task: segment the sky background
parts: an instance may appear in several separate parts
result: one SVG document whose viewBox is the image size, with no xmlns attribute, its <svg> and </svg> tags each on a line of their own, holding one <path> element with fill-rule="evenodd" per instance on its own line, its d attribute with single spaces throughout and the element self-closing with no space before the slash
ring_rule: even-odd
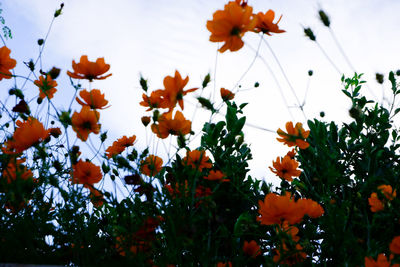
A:
<svg viewBox="0 0 400 267">
<path fill-rule="evenodd" d="M 217 53 L 218 44 L 207 41 L 210 35 L 205 25 L 215 11 L 223 8 L 227 1 L 212 0 L 67 0 L 62 15 L 55 20 L 42 57 L 42 68 L 48 71 L 53 65 L 62 69 L 57 93 L 54 98 L 57 107 L 67 107 L 74 91 L 66 74 L 66 70 L 72 70 L 71 63 L 73 59 L 79 61 L 80 55 L 88 55 L 90 61 L 102 56 L 111 66 L 112 76 L 106 80 L 94 82 L 92 88 L 101 89 L 112 106 L 101 112 L 102 129 L 109 129 L 109 143 L 123 135 L 137 135 L 139 151 L 148 144 L 152 133 L 146 133 L 140 121 L 141 116 L 145 115 L 145 108 L 139 106 L 142 93 L 139 83 L 139 73 L 147 79 L 151 90 L 163 88 L 162 82 L 165 76 L 174 74 L 177 69 L 183 77 L 190 76 L 187 88 L 200 87 L 205 75 L 210 71 L 212 82 L 203 92 L 198 91 L 186 98 L 184 113 L 187 119 L 192 119 L 196 105 L 195 96 L 209 97 L 220 104 L 219 90 L 222 86 L 231 90 L 251 64 L 251 69 L 239 83 L 243 86 L 234 99 L 239 103 L 250 103 L 245 109 L 248 125 L 244 127 L 245 141 L 251 145 L 254 160 L 250 162 L 251 174 L 258 178 L 265 178 L 269 181 L 278 181 L 268 168 L 277 156 L 283 156 L 289 149 L 276 141 L 278 127 L 283 129 L 286 121 L 305 122 L 305 118 L 296 106 L 297 102 L 276 61 L 264 41 L 260 42 L 260 36 L 253 33 L 247 33 L 244 38 L 245 46 L 238 52 Z M 326 1 L 306 0 L 302 1 L 284 0 L 248 0 L 254 12 L 274 10 L 277 17 L 283 15 L 279 25 L 286 33 L 263 37 L 277 57 L 301 103 L 305 102 L 304 109 L 307 119 L 318 118 L 321 111 L 325 111 L 324 121 L 349 122 L 348 110 L 351 104 L 341 92 L 341 73 L 350 76 L 353 72 L 339 51 L 330 32 L 318 19 L 318 11 L 321 7 L 331 18 L 331 28 L 357 72 L 364 73 L 369 85 L 361 92 L 370 97 L 382 101 L 382 86 L 375 82 L 375 72 L 386 74 L 390 71 L 400 69 L 400 55 L 399 50 L 400 0 L 344 0 Z M 4 19 L 13 32 L 13 38 L 7 41 L 7 46 L 12 50 L 11 57 L 17 60 L 16 72 L 24 76 L 29 72 L 22 62 L 38 56 L 37 40 L 45 36 L 55 11 L 62 1 L 54 0 L 1 0 Z M 315 43 L 304 36 L 303 27 L 312 27 L 319 43 L 339 69 L 340 73 L 331 65 Z M 196 133 L 210 117 L 210 112 L 198 109 L 194 118 L 193 127 Z M 37 87 L 28 83 L 24 89 L 25 95 L 38 96 Z M 8 92 L 10 84 L 2 83 L 2 92 Z M 165 156 L 164 146 L 159 146 L 157 153 Z M 192 149 L 200 142 L 198 137 L 192 142 Z M 389 84 L 385 83 L 386 90 L 385 95 L 389 97 Z M 312 69 L 315 75 L 308 77 L 307 71 Z M 252 65 L 258 45 L 258 56 Z M 254 88 L 255 81 L 260 83 L 259 88 Z M 268 130 L 256 129 L 254 125 Z M 269 67 L 278 82 L 272 77 Z M 223 118 L 216 116 L 214 120 Z"/>
</svg>

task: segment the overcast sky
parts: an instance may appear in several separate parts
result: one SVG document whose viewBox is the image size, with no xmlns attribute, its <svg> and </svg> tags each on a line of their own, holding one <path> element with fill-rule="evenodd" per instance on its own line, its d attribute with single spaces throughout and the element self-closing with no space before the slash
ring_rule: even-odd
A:
<svg viewBox="0 0 400 267">
<path fill-rule="evenodd" d="M 59 90 L 54 99 L 58 107 L 62 107 L 66 98 L 72 96 L 73 90 L 69 85 L 66 71 L 72 69 L 71 61 L 85 54 L 92 60 L 102 56 L 111 66 L 112 76 L 106 80 L 94 82 L 93 88 L 100 88 L 105 94 L 112 107 L 101 112 L 103 129 L 109 129 L 109 137 L 117 138 L 123 135 L 137 134 L 139 148 L 146 146 L 145 133 L 140 121 L 145 109 L 138 104 L 142 94 L 138 81 L 139 73 L 149 80 L 150 89 L 161 89 L 164 76 L 175 74 L 175 69 L 190 79 L 187 88 L 199 87 L 206 73 L 211 72 L 212 83 L 201 95 L 212 98 L 214 87 L 218 91 L 215 100 L 219 104 L 219 87 L 231 89 L 253 61 L 261 37 L 249 32 L 245 37 L 245 46 L 238 52 L 226 52 L 217 56 L 218 45 L 208 41 L 210 34 L 205 26 L 216 10 L 223 8 L 227 1 L 214 0 L 69 0 L 65 3 L 63 14 L 55 21 L 43 55 L 43 69 L 48 70 L 54 65 L 62 69 L 62 75 L 59 79 Z M 318 8 L 323 8 L 331 18 L 331 28 L 357 71 L 365 73 L 365 77 L 369 82 L 369 88 L 363 91 L 368 97 L 374 95 L 381 101 L 382 87 L 376 83 L 374 77 L 376 72 L 386 73 L 400 68 L 399 37 L 400 13 L 400 0 L 333 0 L 327 1 L 305 0 L 248 0 L 254 12 L 274 10 L 277 16 L 283 15 L 279 26 L 287 32 L 264 37 L 277 56 L 301 103 L 305 100 L 304 108 L 307 119 L 318 118 L 321 111 L 326 113 L 324 120 L 349 121 L 348 111 L 350 104 L 341 92 L 340 75 L 324 56 L 316 45 L 304 36 L 303 26 L 312 28 L 320 44 L 342 73 L 352 76 L 352 70 L 341 55 L 328 29 L 323 26 L 318 18 Z M 285 104 L 296 106 L 296 101 L 268 47 L 263 41 L 260 46 L 259 54 L 263 59 L 258 58 L 241 83 L 243 90 L 236 95 L 236 102 L 249 102 L 245 110 L 249 124 L 275 131 L 289 120 L 306 122 L 298 108 L 288 108 Z M 12 51 L 12 57 L 18 61 L 16 71 L 24 76 L 28 71 L 22 62 L 36 57 L 38 52 L 36 40 L 45 36 L 54 12 L 62 1 L 54 0 L 2 0 L 3 15 L 13 34 L 13 39 L 7 41 L 7 45 Z M 267 177 L 270 182 L 274 176 L 267 168 L 277 156 L 283 156 L 288 149 L 276 141 L 277 134 L 245 126 L 246 141 L 251 145 L 254 157 L 251 174 L 259 178 Z M 209 119 L 210 113 L 198 109 L 196 114 L 194 129 L 199 132 L 202 122 Z M 188 97 L 183 114 L 190 119 L 195 109 L 196 98 Z M 27 94 L 37 95 L 37 88 L 30 83 L 25 89 Z M 278 86 L 265 63 L 270 67 L 279 82 Z M 315 72 L 310 80 L 307 74 L 310 69 Z M 255 82 L 260 82 L 260 87 L 252 89 Z M 197 138 L 192 146 L 199 143 Z"/>
</svg>

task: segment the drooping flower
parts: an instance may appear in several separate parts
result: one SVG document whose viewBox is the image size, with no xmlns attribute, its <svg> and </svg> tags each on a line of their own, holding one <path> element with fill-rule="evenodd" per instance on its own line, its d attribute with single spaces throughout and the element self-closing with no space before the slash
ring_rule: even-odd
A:
<svg viewBox="0 0 400 267">
<path fill-rule="evenodd" d="M 152 131 L 160 138 L 164 139 L 168 137 L 170 134 L 179 136 L 180 135 L 185 135 L 191 132 L 191 121 L 186 119 L 180 111 L 177 111 L 175 114 L 174 119 L 172 119 L 172 112 L 165 113 L 161 115 L 158 119 L 158 124 L 152 124 L 151 127 Z"/>
<path fill-rule="evenodd" d="M 78 184 L 83 184 L 84 186 L 89 188 L 100 181 L 102 178 L 101 168 L 92 163 L 93 162 L 79 160 L 77 163 L 72 166 L 73 167 L 72 176 L 72 182 Z"/>
<path fill-rule="evenodd" d="M 376 261 L 371 257 L 365 257 L 365 263 L 364 261 L 365 267 L 399 267 L 400 265 L 400 264 L 395 264 L 391 265 L 391 263 L 383 253 L 379 254 Z"/>
<path fill-rule="evenodd" d="M 11 58 L 10 57 L 11 50 L 9 49 L 5 46 L 4 46 L 0 48 L 0 82 L 3 78 L 5 79 L 9 79 L 13 76 L 12 75 L 10 71 L 12 69 L 16 66 L 16 60 Z"/>
<path fill-rule="evenodd" d="M 243 250 L 244 254 L 245 254 L 251 257 L 256 258 L 257 256 L 261 255 L 261 249 L 259 245 L 258 245 L 256 241 L 252 240 L 250 242 L 246 241 L 244 241 Z"/>
<path fill-rule="evenodd" d="M 275 16 L 275 12 L 272 10 L 268 10 L 265 14 L 261 12 L 260 11 L 257 15 L 257 24 L 255 28 L 256 33 L 257 32 L 262 32 L 268 35 L 271 35 L 271 33 L 281 33 L 285 32 L 284 30 L 280 29 L 279 30 L 278 24 L 283 16 L 280 17 L 276 23 L 273 23 Z"/>
<path fill-rule="evenodd" d="M 160 157 L 153 155 L 149 155 L 145 160 L 141 162 L 141 172 L 146 175 L 151 177 L 156 175 L 161 171 L 162 167 L 163 161 Z"/>
<path fill-rule="evenodd" d="M 163 83 L 165 88 L 166 89 L 162 90 L 162 94 L 163 100 L 165 104 L 165 107 L 169 108 L 169 111 L 173 111 L 171 110 L 176 106 L 177 102 L 183 111 L 184 105 L 183 98 L 186 94 L 194 91 L 198 89 L 199 88 L 194 88 L 188 89 L 184 91 L 183 88 L 185 87 L 189 80 L 189 79 L 188 75 L 185 79 L 183 79 L 178 71 L 175 71 L 175 75 L 174 77 L 170 76 L 166 76 L 163 81 Z"/>
<path fill-rule="evenodd" d="M 43 76 L 43 75 L 39 77 L 39 80 L 35 80 L 34 83 L 39 89 L 39 98 L 42 99 L 46 98 L 47 97 L 49 99 L 53 98 L 54 94 L 57 90 L 55 87 L 58 85 L 57 82 L 52 79 L 50 75 L 47 75 Z"/>
<path fill-rule="evenodd" d="M 287 133 L 283 131 L 279 128 L 277 132 L 278 134 L 281 138 L 277 138 L 278 141 L 282 142 L 290 147 L 294 146 L 298 146 L 300 149 L 304 149 L 308 148 L 309 144 L 309 143 L 304 140 L 309 136 L 310 132 L 309 130 L 305 131 L 302 126 L 302 123 L 296 123 L 295 127 L 293 127 L 293 123 L 292 122 L 288 122 L 287 121 L 286 126 Z"/>
<path fill-rule="evenodd" d="M 223 101 L 233 100 L 232 99 L 234 98 L 235 94 L 231 92 L 231 91 L 224 88 L 221 88 L 220 91 L 221 99 L 222 97 Z"/>
<path fill-rule="evenodd" d="M 282 179 L 284 179 L 288 181 L 293 181 L 292 177 L 296 177 L 300 176 L 301 172 L 301 171 L 296 168 L 299 166 L 299 163 L 295 160 L 286 155 L 287 156 L 283 157 L 282 162 L 280 157 L 277 157 L 276 161 L 273 161 L 273 165 L 274 169 L 270 167 L 269 167 L 272 172 Z"/>
<path fill-rule="evenodd" d="M 384 209 L 384 205 L 382 201 L 380 200 L 379 199 L 377 193 L 373 192 L 368 199 L 369 204 L 372 212 L 376 212 L 380 211 Z"/>
<path fill-rule="evenodd" d="M 10 160 L 10 161 L 4 169 L 2 173 L 2 178 L 7 179 L 7 183 L 11 183 L 16 180 L 19 179 L 26 180 L 33 177 L 33 174 L 31 170 L 27 169 L 28 168 L 22 164 L 25 162 L 25 159 L 16 159 L 14 158 Z"/>
<path fill-rule="evenodd" d="M 207 156 L 206 155 L 205 151 L 194 150 L 192 151 L 188 151 L 186 157 L 184 158 L 183 159 L 184 164 L 189 166 L 190 165 L 193 169 L 197 169 L 201 172 L 203 169 L 204 168 L 211 168 L 212 166 L 211 162 L 209 162 L 209 157 Z"/>
<path fill-rule="evenodd" d="M 87 106 L 83 106 L 80 112 L 74 112 L 74 113 L 71 118 L 73 130 L 77 133 L 77 137 L 83 141 L 86 141 L 90 133 L 98 134 L 100 131 L 100 124 L 98 124 L 99 119 L 100 115 L 98 111 L 94 110 L 92 110 Z"/>
<path fill-rule="evenodd" d="M 394 254 L 400 254 L 400 236 L 395 236 L 391 242 L 389 246 L 390 251 Z"/>
<path fill-rule="evenodd" d="M 212 20 L 207 21 L 207 29 L 211 32 L 210 41 L 213 42 L 225 42 L 223 46 L 218 50 L 222 53 L 229 49 L 231 52 L 236 51 L 240 49 L 244 44 L 242 40 L 243 35 L 248 31 L 252 31 L 256 25 L 257 21 L 252 12 L 252 8 L 248 5 L 242 6 L 236 2 L 232 1 L 225 5 L 224 10 L 219 10 L 214 13 Z"/>
<path fill-rule="evenodd" d="M 104 76 L 100 76 L 106 73 L 110 68 L 110 65 L 105 63 L 104 58 L 99 58 L 94 62 L 89 61 L 87 56 L 83 55 L 80 59 L 80 62 L 76 63 L 73 59 L 72 63 L 72 67 L 74 72 L 67 71 L 67 73 L 71 78 L 80 79 L 86 79 L 90 81 L 91 82 L 95 79 L 101 80 L 106 78 L 112 75 L 113 74 L 108 74 Z"/>
<path fill-rule="evenodd" d="M 106 154 L 108 158 L 112 158 L 112 157 L 121 153 L 128 147 L 133 145 L 136 139 L 136 137 L 137 136 L 133 135 L 130 137 L 124 136 L 113 142 L 113 144 L 106 149 Z"/>
<path fill-rule="evenodd" d="M 83 106 L 88 106 L 92 109 L 103 109 L 107 108 L 108 101 L 104 98 L 104 94 L 101 94 L 101 91 L 97 89 L 93 89 L 90 91 L 84 90 L 80 91 L 79 95 L 83 99 L 78 99 L 80 98 L 76 97 L 77 102 Z"/>
<path fill-rule="evenodd" d="M 49 131 L 45 129 L 42 123 L 35 118 L 31 117 L 27 117 L 29 118 L 25 121 L 17 121 L 16 124 L 18 126 L 15 130 L 12 139 L 6 142 L 7 150 L 17 152 L 15 153 L 20 153 L 29 148 L 43 141 L 49 137 Z"/>
</svg>

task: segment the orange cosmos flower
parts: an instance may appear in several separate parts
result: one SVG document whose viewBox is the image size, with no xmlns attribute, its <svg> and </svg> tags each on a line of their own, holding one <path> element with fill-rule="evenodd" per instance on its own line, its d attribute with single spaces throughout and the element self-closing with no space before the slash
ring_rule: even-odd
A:
<svg viewBox="0 0 400 267">
<path fill-rule="evenodd" d="M 229 261 L 225 263 L 222 262 L 218 262 L 216 266 L 217 267 L 232 267 L 232 263 Z"/>
<path fill-rule="evenodd" d="M 90 162 L 86 161 L 79 160 L 76 164 L 73 165 L 72 180 L 73 183 L 82 184 L 86 187 L 90 188 L 94 185 L 93 184 L 97 183 L 102 179 L 102 175 L 100 167 Z"/>
<path fill-rule="evenodd" d="M 213 20 L 207 21 L 207 29 L 211 32 L 210 41 L 215 42 L 225 42 L 223 46 L 219 50 L 221 53 L 226 51 L 228 49 L 233 52 L 239 50 L 244 44 L 242 40 L 243 35 L 248 31 L 253 30 L 256 25 L 257 21 L 252 12 L 252 7 L 246 5 L 242 7 L 241 5 L 236 2 L 230 2 L 225 5 L 224 10 L 220 10 L 216 11 L 213 15 Z"/>
<path fill-rule="evenodd" d="M 108 158 L 112 158 L 112 157 L 121 153 L 128 147 L 133 145 L 136 139 L 136 136 L 134 135 L 130 137 L 124 136 L 113 142 L 113 144 L 106 149 L 106 154 Z"/>
<path fill-rule="evenodd" d="M 204 179 L 209 180 L 214 180 L 212 181 L 218 180 L 224 182 L 229 182 L 229 179 L 222 179 L 226 177 L 226 175 L 219 170 L 216 171 L 212 170 L 209 173 L 209 175 L 204 177 Z"/>
<path fill-rule="evenodd" d="M 257 15 L 257 24 L 255 30 L 255 32 L 262 32 L 268 35 L 271 35 L 271 33 L 282 33 L 286 31 L 279 29 L 278 24 L 282 17 L 282 15 L 276 23 L 273 23 L 274 17 L 275 19 L 275 14 L 273 10 L 268 10 L 265 14 L 261 12 L 260 11 Z"/>
<path fill-rule="evenodd" d="M 287 152 L 287 154 L 286 155 L 290 157 L 291 159 L 295 159 L 294 158 L 296 154 L 296 153 L 295 149 L 290 150 L 292 151 Z"/>
<path fill-rule="evenodd" d="M 5 79 L 9 79 L 13 76 L 12 75 L 10 71 L 12 69 L 16 66 L 16 60 L 15 60 L 11 58 L 10 57 L 11 50 L 9 49 L 5 46 L 4 46 L 0 48 L 0 82 L 3 78 Z"/>
<path fill-rule="evenodd" d="M 304 215 L 304 211 L 291 197 L 291 195 L 288 191 L 283 197 L 274 193 L 270 193 L 265 196 L 264 202 L 260 200 L 259 203 L 259 214 L 262 215 L 256 219 L 262 224 L 265 225 L 281 224 L 285 220 L 291 224 L 295 224 L 300 222 Z"/>
<path fill-rule="evenodd" d="M 297 227 L 289 225 L 290 224 L 286 221 L 284 221 L 280 226 L 280 227 L 276 229 L 278 233 L 281 231 L 287 234 L 294 242 L 298 242 L 300 238 L 300 237 L 296 235 L 298 234 L 299 230 Z"/>
<path fill-rule="evenodd" d="M 301 172 L 301 171 L 296 168 L 300 165 L 299 164 L 296 160 L 289 158 L 291 157 L 287 155 L 282 159 L 282 163 L 280 157 L 277 157 L 276 161 L 273 161 L 273 165 L 274 169 L 270 167 L 269 167 L 272 172 L 282 179 L 284 179 L 288 181 L 293 181 L 292 177 L 296 177 L 300 176 Z"/>
<path fill-rule="evenodd" d="M 49 137 L 49 131 L 44 129 L 43 124 L 33 117 L 29 117 L 26 121 L 17 121 L 16 123 L 17 127 L 13 135 L 12 139 L 7 142 L 7 146 L 6 150 L 13 151 L 20 153 L 29 148 L 43 141 Z"/>
<path fill-rule="evenodd" d="M 72 63 L 72 67 L 74 71 L 73 73 L 67 70 L 67 74 L 72 78 L 79 79 L 87 79 L 91 82 L 95 79 L 101 80 L 106 78 L 112 75 L 113 74 L 104 75 L 106 76 L 100 76 L 106 73 L 110 68 L 110 65 L 105 63 L 104 58 L 99 58 L 94 62 L 89 61 L 87 55 L 82 55 L 79 63 L 76 63 L 73 59 Z"/>
<path fill-rule="evenodd" d="M 197 169 L 201 172 L 203 169 L 204 168 L 211 168 L 212 166 L 213 165 L 209 162 L 209 158 L 210 157 L 206 156 L 205 151 L 194 150 L 192 151 L 188 151 L 186 156 L 183 160 L 183 162 L 187 165 L 189 165 L 193 167 L 191 168 Z"/>
<path fill-rule="evenodd" d="M 160 138 L 165 139 L 170 135 L 168 134 L 177 135 L 185 135 L 191 132 L 191 120 L 186 120 L 182 113 L 178 110 L 175 114 L 174 119 L 172 119 L 172 111 L 167 113 L 162 114 L 158 119 L 158 124 L 152 124 L 151 127 L 152 131 Z"/>
<path fill-rule="evenodd" d="M 163 97 L 164 93 L 163 90 L 159 89 L 161 90 L 156 90 L 151 93 L 150 97 L 145 94 L 142 95 L 143 101 L 139 103 L 140 105 L 146 107 L 150 107 L 145 111 L 149 111 L 155 108 L 167 108 L 167 104 L 164 100 Z"/>
<path fill-rule="evenodd" d="M 397 237 L 394 237 L 389 246 L 390 251 L 395 254 L 400 254 L 400 236 L 395 236 Z"/>
<path fill-rule="evenodd" d="M 293 127 L 293 123 L 292 122 L 288 122 L 287 121 L 286 126 L 287 133 L 286 133 L 279 128 L 277 132 L 280 137 L 281 135 L 281 138 L 277 138 L 278 141 L 282 142 L 290 147 L 294 146 L 298 146 L 300 149 L 304 149 L 308 148 L 309 144 L 309 143 L 304 140 L 305 139 L 309 136 L 310 132 L 309 130 L 305 131 L 302 126 L 302 123 L 296 123 L 295 127 Z"/>
<path fill-rule="evenodd" d="M 385 254 L 381 253 L 382 254 L 379 254 L 377 259 L 376 261 L 371 257 L 365 257 L 365 267 L 400 267 L 400 264 L 397 264 L 391 265 L 390 261 L 388 261 L 387 256 L 386 258 Z"/>
<path fill-rule="evenodd" d="M 54 128 L 49 128 L 48 130 L 51 136 L 55 137 L 55 138 L 59 137 L 62 133 L 60 128 L 58 127 L 52 127 Z"/>
<path fill-rule="evenodd" d="M 100 90 L 96 89 L 92 89 L 91 91 L 84 90 L 80 91 L 79 95 L 82 99 L 82 100 L 77 97 L 76 98 L 77 102 L 83 106 L 88 106 L 92 109 L 103 109 L 108 108 L 106 106 L 109 102 L 104 98 L 104 94 L 101 94 Z"/>
<path fill-rule="evenodd" d="M 12 181 L 14 181 L 18 179 L 26 180 L 30 178 L 33 178 L 33 174 L 31 170 L 27 169 L 23 164 L 25 161 L 25 159 L 11 159 L 11 161 L 7 164 L 6 168 L 2 171 L 3 178 L 7 179 L 7 183 L 12 183 Z"/>
<path fill-rule="evenodd" d="M 158 174 L 161 171 L 162 167 L 163 161 L 160 157 L 152 155 L 150 155 L 143 161 L 141 161 L 141 172 L 146 175 L 149 176 L 154 176 Z"/>
<path fill-rule="evenodd" d="M 90 193 L 91 203 L 92 201 L 93 206 L 98 208 L 104 205 L 104 196 L 101 191 L 98 190 L 93 187 L 89 187 Z"/>
<path fill-rule="evenodd" d="M 369 198 L 368 199 L 369 205 L 371 206 L 370 208 L 372 212 L 376 212 L 380 211 L 384 209 L 384 205 L 382 201 L 380 200 L 379 199 L 377 193 L 373 192 Z"/>
<path fill-rule="evenodd" d="M 300 207 L 302 207 L 304 213 L 308 215 L 309 217 L 313 218 L 317 218 L 323 215 L 324 214 L 324 210 L 321 205 L 317 203 L 317 202 L 310 199 L 299 199 L 297 202 Z"/>
<path fill-rule="evenodd" d="M 294 249 L 289 249 L 287 245 L 283 242 L 282 245 L 279 249 L 275 250 L 277 254 L 273 258 L 273 262 L 291 266 L 301 262 L 305 260 L 307 256 L 307 255 L 304 251 L 303 253 L 303 248 L 300 244 L 296 244 Z M 281 254 L 282 251 L 282 256 Z"/>
<path fill-rule="evenodd" d="M 221 88 L 220 91 L 221 99 L 222 97 L 223 101 L 233 100 L 232 99 L 234 98 L 235 94 L 231 92 L 231 91 L 224 88 Z"/>
<path fill-rule="evenodd" d="M 39 87 L 39 98 L 42 99 L 46 98 L 47 97 L 49 99 L 53 98 L 54 94 L 57 90 L 55 87 L 58 85 L 57 82 L 52 79 L 50 75 L 43 76 L 43 75 L 39 77 L 39 80 L 35 80 L 34 83 L 35 85 Z"/>
<path fill-rule="evenodd" d="M 169 108 L 169 112 L 170 111 L 175 107 L 178 102 L 182 110 L 184 109 L 183 96 L 185 96 L 187 93 L 192 92 L 198 89 L 199 88 L 192 88 L 184 91 L 183 88 L 185 87 L 189 80 L 188 76 L 183 80 L 179 72 L 175 70 L 175 75 L 174 77 L 170 76 L 166 76 L 163 81 L 164 86 L 165 88 L 162 92 L 163 99 L 165 102 L 165 106 Z"/>
<path fill-rule="evenodd" d="M 394 199 L 396 196 L 397 194 L 395 189 L 394 192 L 391 186 L 392 185 L 379 185 L 378 188 L 386 198 L 386 199 L 390 201 Z"/>
<path fill-rule="evenodd" d="M 74 113 L 71 118 L 73 130 L 77 133 L 77 137 L 83 141 L 87 140 L 89 134 L 92 133 L 98 134 L 100 131 L 100 126 L 101 126 L 98 122 L 100 115 L 98 111 L 92 110 L 87 106 L 83 106 L 80 112 L 79 113 L 75 112 Z"/>
<path fill-rule="evenodd" d="M 261 255 L 261 249 L 259 245 L 258 245 L 256 241 L 252 240 L 250 242 L 246 241 L 244 241 L 243 250 L 244 254 L 245 254 L 252 257 L 252 258 L 256 258 L 257 256 Z"/>
</svg>

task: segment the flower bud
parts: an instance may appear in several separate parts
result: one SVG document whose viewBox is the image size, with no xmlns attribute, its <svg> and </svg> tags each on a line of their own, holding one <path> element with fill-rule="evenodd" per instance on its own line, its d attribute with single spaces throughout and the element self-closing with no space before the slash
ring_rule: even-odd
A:
<svg viewBox="0 0 400 267">
<path fill-rule="evenodd" d="M 151 117 L 147 116 L 143 116 L 141 119 L 142 123 L 146 128 L 147 126 L 150 122 L 151 121 Z"/>
</svg>

